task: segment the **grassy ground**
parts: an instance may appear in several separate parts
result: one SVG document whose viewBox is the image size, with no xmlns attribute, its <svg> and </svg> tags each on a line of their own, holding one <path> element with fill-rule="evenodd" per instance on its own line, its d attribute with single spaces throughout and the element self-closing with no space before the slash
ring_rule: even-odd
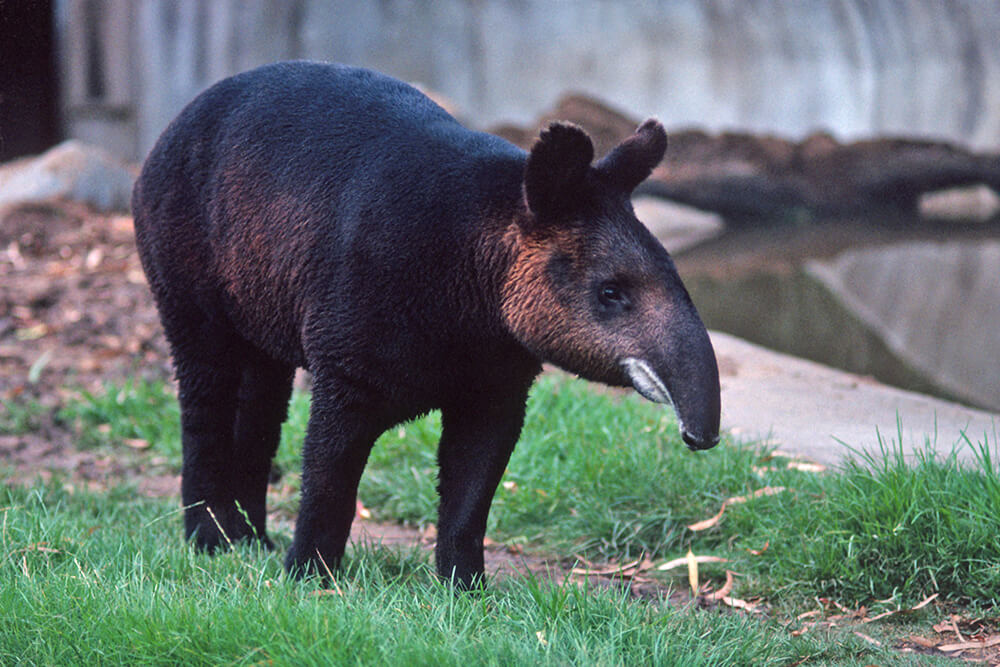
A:
<svg viewBox="0 0 1000 667">
<path fill-rule="evenodd" d="M 278 529 L 279 552 L 267 555 L 242 548 L 213 559 L 195 555 L 180 539 L 180 515 L 167 501 L 138 498 L 125 486 L 101 495 L 69 491 L 57 482 L 26 488 L 8 485 L 0 496 L 0 663 L 180 662 L 305 664 L 309 662 L 656 664 L 913 664 L 914 656 L 892 652 L 895 637 L 940 619 L 944 604 L 995 616 L 1000 594 L 1000 484 L 990 446 L 977 444 L 978 465 L 963 467 L 947 452 L 928 451 L 909 465 L 895 449 L 857 457 L 839 470 L 821 474 L 793 469 L 757 449 L 726 442 L 707 452 L 691 453 L 680 443 L 673 420 L 664 410 L 636 399 L 596 394 L 581 383 L 546 376 L 532 394 L 525 430 L 493 505 L 489 536 L 534 552 L 620 562 L 645 556 L 658 562 L 692 553 L 727 558 L 728 564 L 701 567 L 701 579 L 720 586 L 726 569 L 738 572 L 732 596 L 763 599 L 772 613 L 751 615 L 632 599 L 620 592 L 528 578 L 496 581 L 485 594 L 454 595 L 432 577 L 425 552 L 362 548 L 330 591 L 317 582 L 290 583 L 281 572 L 280 557 L 291 536 Z M 360 497 L 381 518 L 421 524 L 435 521 L 435 446 L 440 421 L 434 414 L 386 433 L 371 455 Z M 179 461 L 176 405 L 163 385 L 136 382 L 75 401 L 60 416 L 78 429 L 80 442 L 104 449 L 136 439 L 155 443 L 152 452 L 176 466 Z M 936 592 L 936 605 L 863 627 L 881 648 L 843 626 L 793 635 L 824 598 L 850 609 L 888 610 L 910 607 Z M 308 411 L 307 396 L 296 396 L 277 463 L 284 472 L 284 493 L 273 500 L 293 511 L 300 446 Z M 4 429 L 29 428 L 31 407 L 10 410 Z M 686 526 L 715 515 L 726 504 L 718 523 L 700 532 Z M 667 585 L 686 586 L 686 576 L 658 574 Z"/>
<path fill-rule="evenodd" d="M 812 642 L 776 637 L 769 625 L 733 615 L 694 614 L 655 603 L 630 602 L 624 594 L 528 580 L 503 582 L 484 593 L 457 595 L 435 579 L 423 553 L 370 549 L 356 554 L 334 589 L 322 588 L 318 582 L 290 583 L 281 570 L 279 554 L 263 554 L 244 548 L 210 559 L 180 545 L 171 508 L 163 502 L 140 500 L 120 492 L 107 497 L 65 492 L 50 486 L 26 490 L 8 489 L 0 495 L 3 518 L 3 556 L 0 567 L 0 663 L 69 664 L 230 664 L 479 664 L 780 664 L 816 650 Z"/>
</svg>

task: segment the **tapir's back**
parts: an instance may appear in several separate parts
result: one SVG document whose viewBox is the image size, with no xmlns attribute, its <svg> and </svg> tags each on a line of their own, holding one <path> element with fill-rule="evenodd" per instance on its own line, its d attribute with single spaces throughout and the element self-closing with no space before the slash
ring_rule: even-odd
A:
<svg viewBox="0 0 1000 667">
<path fill-rule="evenodd" d="M 456 178 L 489 155 L 516 166 L 523 162 L 524 153 L 497 137 L 467 130 L 422 93 L 404 83 L 372 71 L 336 65 L 298 61 L 265 66 L 224 80 L 197 97 L 167 128 L 151 152 L 139 181 L 138 209 L 147 198 L 170 199 L 170 193 L 184 189 L 203 205 L 227 193 L 241 180 L 240 198 L 256 195 L 249 188 L 280 189 L 285 196 L 293 193 L 303 201 L 330 201 L 331 196 L 345 196 L 344 187 L 351 187 L 350 198 L 359 196 L 358 189 L 378 179 L 380 190 L 395 186 L 412 190 L 421 185 Z"/>
</svg>

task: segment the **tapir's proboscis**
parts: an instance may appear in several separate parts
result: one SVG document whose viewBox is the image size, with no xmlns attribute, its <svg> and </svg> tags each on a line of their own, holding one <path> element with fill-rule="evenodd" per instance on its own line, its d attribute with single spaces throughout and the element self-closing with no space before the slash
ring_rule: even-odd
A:
<svg viewBox="0 0 1000 667">
<path fill-rule="evenodd" d="M 367 69 L 293 61 L 270 65 L 220 81 L 198 97 L 166 128 L 144 164 L 133 195 L 137 245 L 173 355 L 181 411 L 185 532 L 202 549 L 212 551 L 226 540 L 257 539 L 268 545 L 264 496 L 297 366 L 312 372 L 311 410 L 305 439 L 299 516 L 285 565 L 295 574 L 328 573 L 343 557 L 363 468 L 376 437 L 396 424 L 438 408 L 441 412 L 437 570 L 464 588 L 483 579 L 483 543 L 489 506 L 522 428 L 527 392 L 546 361 L 589 380 L 633 388 L 652 401 L 673 404 L 684 440 L 691 449 L 708 449 L 718 441 L 720 410 L 719 374 L 711 342 L 668 253 L 634 215 L 629 195 L 663 158 L 668 139 L 661 124 L 651 119 L 596 163 L 591 138 L 574 124 L 554 123 L 542 132 L 528 153 L 493 135 L 468 130 L 415 88 Z"/>
</svg>

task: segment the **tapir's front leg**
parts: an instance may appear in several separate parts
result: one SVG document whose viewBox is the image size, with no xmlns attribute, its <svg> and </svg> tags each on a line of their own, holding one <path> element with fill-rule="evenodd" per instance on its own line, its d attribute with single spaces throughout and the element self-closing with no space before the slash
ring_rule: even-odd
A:
<svg viewBox="0 0 1000 667">
<path fill-rule="evenodd" d="M 307 432 L 304 444 L 301 501 L 293 542 L 286 558 L 286 568 L 295 575 L 325 574 L 337 568 L 343 556 L 355 513 L 358 484 L 375 439 L 382 432 L 377 419 L 370 414 L 370 404 L 347 390 L 335 380 L 316 372 L 314 376 L 313 395 Z"/>
<path fill-rule="evenodd" d="M 439 482 L 440 505 L 436 562 L 439 576 L 452 580 L 460 587 L 469 588 L 480 583 L 484 573 L 483 545 L 489 509 L 495 492 L 519 436 L 523 422 L 527 387 L 506 395 L 482 395 L 442 409 L 443 430 L 439 450 L 440 477 Z"/>
</svg>

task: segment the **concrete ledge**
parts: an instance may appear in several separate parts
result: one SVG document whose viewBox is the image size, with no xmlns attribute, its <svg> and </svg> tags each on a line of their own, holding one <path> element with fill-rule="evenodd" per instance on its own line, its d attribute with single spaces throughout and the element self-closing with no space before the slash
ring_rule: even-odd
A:
<svg viewBox="0 0 1000 667">
<path fill-rule="evenodd" d="M 940 454 L 945 454 L 966 435 L 974 445 L 987 440 L 995 450 L 1000 429 L 1000 415 L 884 385 L 872 379 L 840 371 L 812 362 L 773 352 L 721 332 L 710 332 L 720 365 L 722 389 L 722 425 L 741 441 L 765 441 L 782 450 L 827 465 L 837 464 L 850 453 L 848 446 L 857 449 L 877 449 L 879 433 L 886 443 L 900 441 L 907 452 L 922 448 L 929 438 Z M 964 460 L 972 460 L 972 450 L 965 446 L 959 455 Z M 902 438 L 897 427 L 897 416 L 902 423 Z"/>
</svg>

